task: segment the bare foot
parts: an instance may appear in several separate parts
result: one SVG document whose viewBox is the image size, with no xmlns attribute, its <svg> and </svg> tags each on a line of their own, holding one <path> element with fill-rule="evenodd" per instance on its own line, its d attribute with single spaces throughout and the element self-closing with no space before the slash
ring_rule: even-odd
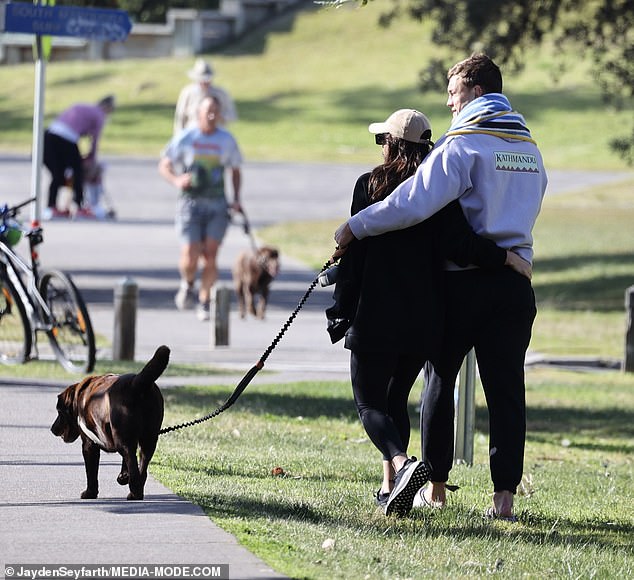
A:
<svg viewBox="0 0 634 580">
<path fill-rule="evenodd" d="M 486 514 L 490 517 L 510 521 L 517 521 L 516 517 L 513 513 L 513 502 L 514 496 L 510 491 L 504 490 L 503 491 L 495 492 L 493 496 L 493 507 L 488 510 Z"/>
<path fill-rule="evenodd" d="M 429 485 L 425 488 L 423 493 L 425 502 L 432 507 L 441 508 L 446 504 L 446 491 L 445 482 L 431 482 L 431 485 Z"/>
</svg>

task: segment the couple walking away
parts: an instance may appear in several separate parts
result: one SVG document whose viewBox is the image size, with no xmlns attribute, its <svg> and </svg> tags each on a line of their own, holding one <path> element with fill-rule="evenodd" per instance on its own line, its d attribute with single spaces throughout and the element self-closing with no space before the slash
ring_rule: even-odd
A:
<svg viewBox="0 0 634 580">
<path fill-rule="evenodd" d="M 396 111 L 383 123 L 374 123 L 368 128 L 382 148 L 383 163 L 358 179 L 354 191 L 350 219 L 337 229 L 335 258 L 340 258 L 333 305 L 327 312 L 332 342 L 345 336 L 345 347 L 351 350 L 350 370 L 354 398 L 362 424 L 383 458 L 383 482 L 375 497 L 388 515 L 406 516 L 414 506 L 442 508 L 445 504 L 453 453 L 454 385 L 464 357 L 474 347 L 489 413 L 489 453 L 494 502 L 485 515 L 514 522 L 513 499 L 522 476 L 526 427 L 524 361 L 537 308 L 532 287 L 532 232 L 548 182 L 540 153 L 521 115 L 513 111 L 502 90 L 502 75 L 496 64 L 484 54 L 475 54 L 448 70 L 448 105 L 454 118 L 448 131 L 433 145 L 429 120 L 413 108 Z M 426 382 L 421 409 L 421 461 L 407 455 L 410 432 L 407 402 L 413 383 L 423 368 Z"/>
</svg>

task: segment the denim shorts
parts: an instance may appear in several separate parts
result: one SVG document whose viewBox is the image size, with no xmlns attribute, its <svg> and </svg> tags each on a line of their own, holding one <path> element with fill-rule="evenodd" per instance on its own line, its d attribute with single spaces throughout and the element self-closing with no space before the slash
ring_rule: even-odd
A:
<svg viewBox="0 0 634 580">
<path fill-rule="evenodd" d="M 179 199 L 176 217 L 176 229 L 182 242 L 189 244 L 203 241 L 208 238 L 221 242 L 229 224 L 230 219 L 227 202 L 225 198 L 214 199 L 183 197 Z"/>
</svg>

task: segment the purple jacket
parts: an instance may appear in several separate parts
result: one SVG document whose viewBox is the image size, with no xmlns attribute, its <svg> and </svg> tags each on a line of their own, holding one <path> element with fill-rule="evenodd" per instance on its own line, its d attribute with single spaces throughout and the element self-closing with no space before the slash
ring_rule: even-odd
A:
<svg viewBox="0 0 634 580">
<path fill-rule="evenodd" d="M 75 104 L 60 114 L 51 125 L 49 129 L 52 132 L 77 143 L 81 137 L 91 137 L 91 148 L 88 157 L 94 157 L 96 152 L 98 141 L 107 116 L 103 109 L 97 105 L 85 104 Z"/>
</svg>

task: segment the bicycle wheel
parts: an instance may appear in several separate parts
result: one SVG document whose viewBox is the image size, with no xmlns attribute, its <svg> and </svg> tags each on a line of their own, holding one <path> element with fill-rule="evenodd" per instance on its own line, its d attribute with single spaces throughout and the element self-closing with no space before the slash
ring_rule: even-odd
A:
<svg viewBox="0 0 634 580">
<path fill-rule="evenodd" d="M 7 278 L 0 276 L 0 362 L 7 364 L 21 364 L 27 361 L 31 351 L 32 343 L 32 335 L 30 323 L 24 306 L 12 282 Z"/>
<path fill-rule="evenodd" d="M 88 373 L 94 369 L 96 348 L 93 329 L 86 306 L 78 290 L 70 278 L 62 272 L 53 270 L 44 273 L 41 279 L 39 290 L 51 312 L 52 321 L 52 328 L 46 332 L 51 345 L 60 364 L 69 371 Z"/>
</svg>

